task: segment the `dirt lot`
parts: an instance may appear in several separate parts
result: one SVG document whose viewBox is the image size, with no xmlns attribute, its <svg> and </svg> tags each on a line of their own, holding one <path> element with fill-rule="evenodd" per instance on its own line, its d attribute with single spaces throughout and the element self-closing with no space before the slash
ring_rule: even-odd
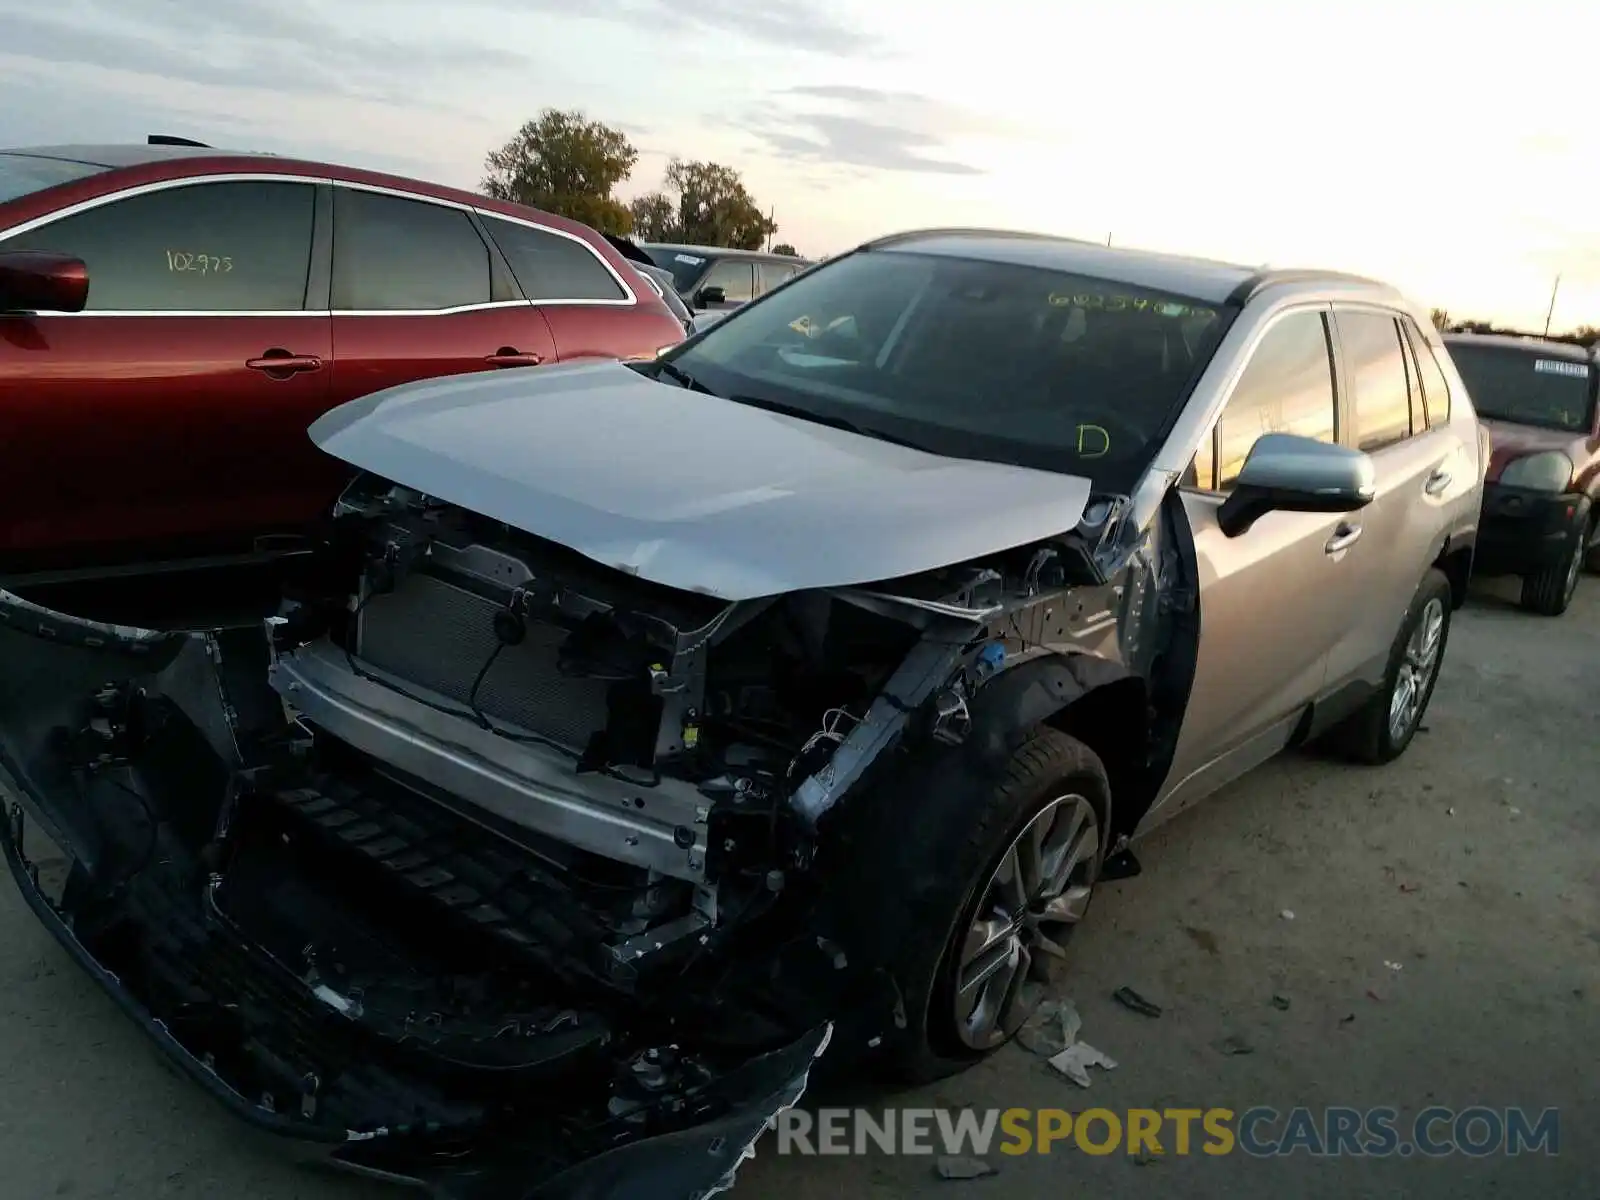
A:
<svg viewBox="0 0 1600 1200">
<path fill-rule="evenodd" d="M 896 1103 L 918 1105 L 1109 1107 L 1390 1105 L 1410 1113 L 1428 1105 L 1561 1108 L 1560 1157 L 1338 1160 L 1171 1157 L 1145 1164 L 1122 1154 L 1093 1159 L 1075 1152 L 1000 1161 L 1000 1178 L 963 1183 L 936 1181 L 928 1158 L 777 1159 L 766 1142 L 735 1194 L 797 1200 L 937 1194 L 1056 1198 L 1075 1185 L 1103 1197 L 1535 1195 L 1600 1198 L 1600 1143 L 1587 1123 L 1600 1116 L 1600 675 L 1600 581 L 1588 580 L 1567 617 L 1547 622 L 1510 609 L 1507 587 L 1484 587 L 1457 620 L 1427 730 L 1398 765 L 1368 772 L 1298 757 L 1271 766 L 1162 829 L 1141 847 L 1144 876 L 1108 887 L 1078 942 L 1065 989 L 1084 1015 L 1083 1036 L 1121 1063 L 1081 1093 L 1014 1048 L 983 1068 Z M 290 1165 L 159 1064 L 140 1036 L 68 962 L 5 885 L 0 891 L 0 1147 L 7 1197 L 223 1197 L 245 1200 L 353 1200 L 399 1193 Z M 1167 1007 L 1159 1021 L 1127 1013 L 1108 999 L 1124 983 Z M 1224 1056 L 1215 1043 L 1241 1037 L 1254 1052 Z"/>
</svg>

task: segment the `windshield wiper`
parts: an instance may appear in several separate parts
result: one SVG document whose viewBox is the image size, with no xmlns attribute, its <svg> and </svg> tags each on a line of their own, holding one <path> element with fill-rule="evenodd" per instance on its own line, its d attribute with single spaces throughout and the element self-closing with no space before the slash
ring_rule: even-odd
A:
<svg viewBox="0 0 1600 1200">
<path fill-rule="evenodd" d="M 698 391 L 710 395 L 717 395 L 688 373 L 670 362 L 657 361 L 658 374 L 664 374 L 682 385 L 686 389 Z"/>
<path fill-rule="evenodd" d="M 854 433 L 859 435 L 926 452 L 925 448 L 910 440 L 834 415 L 823 415 L 806 408 L 764 398 L 744 395 L 735 395 L 727 398 L 736 402 Z"/>
</svg>

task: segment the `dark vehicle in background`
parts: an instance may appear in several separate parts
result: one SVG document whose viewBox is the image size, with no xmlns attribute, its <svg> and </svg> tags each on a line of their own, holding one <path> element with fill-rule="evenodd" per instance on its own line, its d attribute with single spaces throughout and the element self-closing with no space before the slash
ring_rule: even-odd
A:
<svg viewBox="0 0 1600 1200">
<path fill-rule="evenodd" d="M 734 309 L 766 293 L 812 265 L 809 260 L 757 251 L 680 244 L 640 243 L 657 265 L 672 272 L 678 291 L 695 311 L 724 311 Z"/>
<path fill-rule="evenodd" d="M 695 332 L 693 314 L 684 299 L 677 291 L 675 278 L 671 272 L 657 265 L 638 245 L 627 238 L 611 234 L 602 234 L 606 241 L 616 249 L 645 280 L 683 325 L 687 335 Z"/>
<path fill-rule="evenodd" d="M 588 356 L 647 359 L 684 336 L 683 322 L 599 234 L 570 220 L 433 184 L 319 163 L 185 145 L 56 146 L 0 152 L 0 400 L 7 504 L 0 516 L 0 578 L 12 581 L 182 562 L 222 563 L 270 557 L 325 515 L 350 471 L 312 446 L 305 429 L 325 410 L 380 389 L 427 377 L 551 363 Z"/>
<path fill-rule="evenodd" d="M 1537 338 L 1500 335 L 1448 334 L 1444 339 L 1491 441 L 1481 529 L 1474 569 L 1483 575 L 1516 575 L 1522 578 L 1521 602 L 1529 610 L 1554 617 L 1567 611 L 1585 568 L 1600 573 L 1600 413 L 1597 409 L 1597 363 L 1595 350 Z"/>
</svg>

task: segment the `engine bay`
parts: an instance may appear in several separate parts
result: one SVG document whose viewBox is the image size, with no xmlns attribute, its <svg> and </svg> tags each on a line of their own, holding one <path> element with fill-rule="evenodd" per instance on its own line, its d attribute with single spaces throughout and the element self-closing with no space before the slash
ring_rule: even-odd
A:
<svg viewBox="0 0 1600 1200">
<path fill-rule="evenodd" d="M 594 975 L 630 990 L 641 975 L 704 947 L 722 927 L 772 907 L 811 855 L 815 831 L 788 800 L 798 786 L 826 766 L 924 636 L 918 626 L 829 595 L 809 593 L 731 603 L 628 579 L 550 544 L 449 508 L 431 508 L 390 492 L 345 506 L 356 536 L 344 547 L 348 591 L 290 607 L 273 624 L 272 686 L 309 736 L 351 751 L 447 808 L 462 802 L 560 878 L 595 879 L 631 899 L 594 910 Z"/>
</svg>

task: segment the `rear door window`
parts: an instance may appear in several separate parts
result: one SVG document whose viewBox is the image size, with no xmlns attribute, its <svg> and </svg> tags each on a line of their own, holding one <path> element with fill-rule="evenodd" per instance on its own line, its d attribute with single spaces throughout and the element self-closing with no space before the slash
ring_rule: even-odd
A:
<svg viewBox="0 0 1600 1200">
<path fill-rule="evenodd" d="M 797 273 L 798 268 L 792 265 L 779 263 L 765 262 L 758 264 L 758 284 L 760 293 L 764 294 L 783 283 Z"/>
<path fill-rule="evenodd" d="M 1411 403 L 1403 348 L 1396 319 L 1390 314 L 1364 310 L 1340 309 L 1336 311 L 1336 324 L 1351 391 L 1354 444 L 1363 451 L 1378 451 L 1412 435 Z"/>
<path fill-rule="evenodd" d="M 485 226 L 507 260 L 524 294 L 531 300 L 549 302 L 572 301 L 627 301 L 629 297 L 614 275 L 594 251 L 578 239 L 506 219 L 483 217 Z"/>
<path fill-rule="evenodd" d="M 1319 311 L 1290 312 L 1272 325 L 1262 337 L 1239 379 L 1216 428 L 1215 439 L 1203 444 L 1194 464 L 1194 484 L 1199 487 L 1230 491 L 1256 439 L 1267 433 L 1290 433 L 1331 443 L 1336 439 L 1336 408 L 1330 345 L 1324 315 Z"/>
<path fill-rule="evenodd" d="M 702 289 L 709 287 L 720 287 L 724 290 L 726 303 L 744 303 L 754 298 L 755 288 L 753 264 L 746 260 L 724 259 L 715 263 L 698 286 Z"/>
<path fill-rule="evenodd" d="M 311 254 L 315 188 L 311 183 L 234 181 L 192 184 L 159 189 L 98 205 L 0 242 L 0 250 L 52 251 L 79 257 L 87 265 L 90 284 L 85 312 L 211 313 L 299 311 L 304 307 Z"/>
<path fill-rule="evenodd" d="M 1450 389 L 1435 352 L 1420 330 L 1408 322 L 1407 330 L 1417 359 L 1428 428 L 1437 428 L 1448 423 L 1451 409 Z"/>
<path fill-rule="evenodd" d="M 438 204 L 343 187 L 336 188 L 332 293 L 332 308 L 341 311 L 432 311 L 489 303 L 493 294 L 489 251 L 466 211 Z"/>
</svg>

